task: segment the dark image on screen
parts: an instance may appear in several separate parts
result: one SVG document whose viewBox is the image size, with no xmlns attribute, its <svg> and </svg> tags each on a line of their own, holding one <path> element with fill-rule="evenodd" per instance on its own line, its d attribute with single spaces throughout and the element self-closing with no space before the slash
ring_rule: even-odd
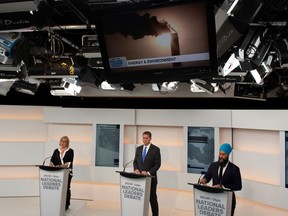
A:
<svg viewBox="0 0 288 216">
<path fill-rule="evenodd" d="M 106 50 L 110 68 L 114 72 L 152 70 L 167 68 L 191 67 L 207 65 L 210 65 L 209 47 L 209 43 L 207 26 L 206 1 L 197 1 L 184 4 L 174 5 L 168 5 L 165 7 L 152 8 L 115 14 L 106 16 L 102 21 Z"/>
</svg>

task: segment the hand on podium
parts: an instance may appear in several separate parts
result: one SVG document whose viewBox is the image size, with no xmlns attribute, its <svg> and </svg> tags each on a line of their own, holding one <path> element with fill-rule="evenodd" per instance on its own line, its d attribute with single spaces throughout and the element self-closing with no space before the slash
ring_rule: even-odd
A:
<svg viewBox="0 0 288 216">
<path fill-rule="evenodd" d="M 206 185 L 207 184 L 207 180 L 204 178 L 200 179 L 199 178 L 198 184 Z"/>
<path fill-rule="evenodd" d="M 134 170 L 135 175 L 136 174 L 140 174 L 140 172 L 137 168 L 136 170 Z"/>
<path fill-rule="evenodd" d="M 212 186 L 214 188 L 223 188 L 223 185 L 217 184 Z"/>
<path fill-rule="evenodd" d="M 134 171 L 135 174 L 140 174 L 150 176 L 150 173 L 146 171 L 143 171 L 141 172 L 137 169 L 135 170 Z"/>
</svg>

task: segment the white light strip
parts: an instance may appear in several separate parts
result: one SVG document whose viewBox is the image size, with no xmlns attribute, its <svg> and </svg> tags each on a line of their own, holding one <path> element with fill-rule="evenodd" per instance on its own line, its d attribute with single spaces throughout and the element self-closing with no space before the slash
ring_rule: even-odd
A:
<svg viewBox="0 0 288 216">
<path fill-rule="evenodd" d="M 261 82 L 262 80 L 260 75 L 256 69 L 252 70 L 250 72 L 252 75 L 254 79 L 257 84 L 261 84 Z"/>
<path fill-rule="evenodd" d="M 227 12 L 228 15 L 231 15 L 231 11 L 233 10 L 239 1 L 240 0 L 235 0 Z"/>
</svg>

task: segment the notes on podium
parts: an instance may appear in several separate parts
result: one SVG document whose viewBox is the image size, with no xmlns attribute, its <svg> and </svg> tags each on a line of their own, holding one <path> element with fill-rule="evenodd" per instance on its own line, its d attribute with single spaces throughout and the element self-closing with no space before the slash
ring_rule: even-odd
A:
<svg viewBox="0 0 288 216">
<path fill-rule="evenodd" d="M 151 185 L 151 179 L 153 176 L 132 173 L 121 171 L 115 171 L 120 174 L 120 184 L 121 206 L 121 216 L 148 216 L 149 210 L 150 191 Z"/>
<path fill-rule="evenodd" d="M 65 209 L 67 190 L 68 177 L 69 173 L 69 168 L 64 168 L 49 166 L 39 165 L 39 175 L 40 197 L 40 216 L 65 216 Z"/>
<path fill-rule="evenodd" d="M 232 192 L 230 189 L 220 188 L 216 188 L 205 185 L 198 184 L 188 183 L 189 185 L 193 185 L 194 191 L 194 212 L 195 216 L 205 215 L 222 216 L 230 216 L 231 214 L 232 200 Z"/>
</svg>

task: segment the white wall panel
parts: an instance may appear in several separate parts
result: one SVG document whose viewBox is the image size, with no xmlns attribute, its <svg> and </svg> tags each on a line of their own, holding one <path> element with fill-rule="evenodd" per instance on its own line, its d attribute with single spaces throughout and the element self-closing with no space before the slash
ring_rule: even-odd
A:
<svg viewBox="0 0 288 216">
<path fill-rule="evenodd" d="M 280 142 L 279 137 L 279 131 L 266 130 L 244 129 L 234 129 L 233 132 L 233 148 L 239 150 L 243 151 L 247 151 L 259 153 L 274 154 L 278 154 L 280 153 L 279 142 Z"/>
<path fill-rule="evenodd" d="M 287 189 L 272 185 L 266 184 L 260 184 L 262 183 L 247 180 L 243 180 L 243 187 L 241 191 L 236 191 L 236 196 L 242 197 L 247 199 L 265 204 L 270 206 L 274 206 L 280 208 L 288 210 L 287 201 L 288 194 L 288 190 Z"/>
<path fill-rule="evenodd" d="M 49 107 L 44 107 L 44 122 L 49 123 L 70 123 L 74 124 L 79 123 L 79 124 L 84 123 L 84 124 L 93 123 L 117 124 L 135 124 L 135 110 L 131 109 L 83 109 L 71 108 Z"/>
<path fill-rule="evenodd" d="M 0 179 L 24 179 L 22 178 L 28 179 L 39 178 L 39 168 L 35 166 L 0 166 Z"/>
<path fill-rule="evenodd" d="M 196 126 L 219 127 L 231 127 L 231 110 L 144 110 L 138 109 L 140 110 L 136 110 L 136 125 L 151 125 L 172 126 Z"/>
<path fill-rule="evenodd" d="M 288 114 L 288 110 L 232 110 L 232 127 L 235 128 L 244 128 L 270 130 L 287 130 Z"/>
<path fill-rule="evenodd" d="M 44 156 L 44 143 L 42 142 L 0 142 L 0 164 L 3 165 L 38 165 L 42 164 Z"/>
<path fill-rule="evenodd" d="M 74 142 L 92 142 L 92 139 L 95 132 L 92 129 L 92 124 L 54 124 L 50 123 L 52 124 L 48 124 L 48 140 L 51 141 L 51 140 L 59 142 L 60 138 L 65 135 L 69 137 L 71 145 Z"/>
<path fill-rule="evenodd" d="M 23 142 L 27 141 L 36 142 L 41 142 L 46 140 L 47 136 L 47 126 L 40 119 L 39 121 L 23 120 L 6 119 L 4 120 L 0 120 L 0 124 L 1 128 L 0 133 L 0 141 L 13 141 L 18 142 L 16 141 Z"/>
<path fill-rule="evenodd" d="M 234 163 L 240 168 L 242 179 L 251 180 L 256 182 L 274 185 L 280 186 L 280 176 L 279 159 L 279 155 L 264 154 L 262 153 L 249 152 L 233 150 L 233 163 Z"/>
<path fill-rule="evenodd" d="M 174 171 L 177 172 L 183 172 L 182 164 L 183 152 L 182 153 L 183 149 L 182 148 L 166 146 L 161 146 L 160 153 L 161 151 L 161 165 L 160 170 Z"/>
<path fill-rule="evenodd" d="M 0 119 L 6 119 L 25 120 L 42 120 L 43 118 L 43 108 L 40 106 L 35 107 L 33 106 L 20 106 L 22 107 L 16 106 L 5 106 L 1 105 L 0 108 Z"/>
<path fill-rule="evenodd" d="M 21 196 L 39 196 L 39 179 L 0 179 L 0 188 L 1 190 L 0 197 Z"/>
<path fill-rule="evenodd" d="M 224 143 L 229 143 L 233 145 L 233 149 L 234 147 L 235 149 L 234 144 L 232 140 L 232 129 L 230 128 L 219 128 L 219 145 L 223 144 Z M 234 139 L 234 134 L 233 136 L 233 141 Z"/>
</svg>

